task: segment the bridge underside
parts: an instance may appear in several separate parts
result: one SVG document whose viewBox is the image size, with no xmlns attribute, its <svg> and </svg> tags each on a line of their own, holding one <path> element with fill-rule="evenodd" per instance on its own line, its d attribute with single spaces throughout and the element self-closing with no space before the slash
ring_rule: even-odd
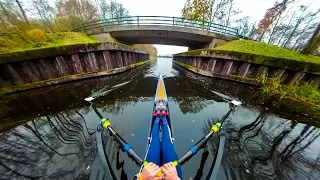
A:
<svg viewBox="0 0 320 180">
<path fill-rule="evenodd" d="M 208 44 L 213 40 L 213 37 L 204 36 L 200 35 L 181 32 L 159 31 L 160 30 L 155 31 L 151 31 L 150 30 L 146 31 L 130 31 L 114 32 L 110 32 L 111 36 L 122 42 L 126 44 L 164 44 L 169 45 L 186 46 L 192 49 L 204 47 Z"/>
<path fill-rule="evenodd" d="M 149 26 L 121 26 L 114 28 L 108 28 L 108 29 L 101 27 L 94 30 L 88 31 L 86 33 L 97 39 L 101 41 L 114 41 L 129 45 L 138 44 L 161 44 L 182 46 L 186 46 L 190 49 L 196 49 L 214 47 L 236 38 L 229 36 L 224 35 L 206 31 L 207 30 L 196 29 L 183 27 Z"/>
</svg>

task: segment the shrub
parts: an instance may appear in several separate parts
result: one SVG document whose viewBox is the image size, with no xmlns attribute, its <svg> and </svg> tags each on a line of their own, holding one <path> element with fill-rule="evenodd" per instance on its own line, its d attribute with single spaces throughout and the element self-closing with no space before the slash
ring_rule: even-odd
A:
<svg viewBox="0 0 320 180">
<path fill-rule="evenodd" d="M 45 44 L 43 43 L 47 42 L 47 37 L 45 32 L 39 29 L 33 29 L 27 32 L 27 33 L 30 39 L 35 42 L 41 44 Z"/>
</svg>

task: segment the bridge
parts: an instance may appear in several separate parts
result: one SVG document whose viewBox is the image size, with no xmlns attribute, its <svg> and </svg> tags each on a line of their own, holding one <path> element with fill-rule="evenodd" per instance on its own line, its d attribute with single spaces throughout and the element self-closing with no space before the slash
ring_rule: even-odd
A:
<svg viewBox="0 0 320 180">
<path fill-rule="evenodd" d="M 131 16 L 129 17 L 123 17 L 107 19 L 104 19 L 92 22 L 81 24 L 80 31 L 84 32 L 92 37 L 101 41 L 105 41 L 118 42 L 129 45 L 138 44 L 162 44 L 171 45 L 186 46 L 190 49 L 195 49 L 215 47 L 228 41 L 238 39 L 238 29 L 210 22 L 196 21 L 179 17 L 155 16 Z"/>
</svg>

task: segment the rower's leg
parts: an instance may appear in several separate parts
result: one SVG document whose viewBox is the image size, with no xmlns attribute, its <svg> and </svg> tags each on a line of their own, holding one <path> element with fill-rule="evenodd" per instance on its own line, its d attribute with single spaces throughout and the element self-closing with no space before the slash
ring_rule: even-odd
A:
<svg viewBox="0 0 320 180">
<path fill-rule="evenodd" d="M 148 162 L 152 162 L 160 166 L 160 145 L 159 128 L 159 117 L 156 117 L 151 133 L 152 134 L 152 138 L 151 140 L 149 149 L 147 153 L 146 160 Z"/>
<path fill-rule="evenodd" d="M 170 138 L 170 130 L 166 117 L 164 117 L 163 120 L 163 131 L 162 148 L 162 165 L 166 163 L 171 162 L 178 161 L 178 157 L 175 150 Z M 179 163 L 177 167 L 176 168 L 178 173 L 178 177 L 179 176 L 181 180 L 182 178 L 182 173 L 180 164 Z"/>
</svg>

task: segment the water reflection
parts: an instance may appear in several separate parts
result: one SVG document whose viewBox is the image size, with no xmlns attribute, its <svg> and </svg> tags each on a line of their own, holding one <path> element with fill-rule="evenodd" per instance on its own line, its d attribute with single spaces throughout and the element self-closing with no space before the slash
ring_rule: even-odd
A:
<svg viewBox="0 0 320 180">
<path fill-rule="evenodd" d="M 95 96 L 98 109 L 105 116 L 110 118 L 113 126 L 135 149 L 142 158 L 145 154 L 148 132 L 158 73 L 166 76 L 165 80 L 171 114 L 173 133 L 175 140 L 175 147 L 179 157 L 207 132 L 211 124 L 224 118 L 223 129 L 227 140 L 221 168 L 219 174 L 220 179 L 320 179 L 319 125 L 317 121 L 319 112 L 311 109 L 307 111 L 299 106 L 288 101 L 278 101 L 272 97 L 262 97 L 257 88 L 237 83 L 208 78 L 194 74 L 172 64 L 171 59 L 160 59 L 145 66 L 113 76 L 96 78 L 53 86 L 10 95 L 1 101 L 0 126 L 1 131 L 0 138 L 0 173 L 2 179 L 109 179 L 113 177 L 102 166 L 97 151 L 94 133 L 99 120 L 88 104 L 83 99 L 89 96 Z M 139 171 L 139 167 L 122 151 L 109 134 L 105 132 L 103 136 L 105 151 L 115 176 L 119 179 L 129 179 Z M 205 179 L 211 168 L 215 153 L 218 147 L 218 138 L 214 136 L 208 145 L 181 167 L 184 178 Z M 242 106 L 237 107 L 231 112 L 228 102 L 233 99 L 237 99 L 243 102 Z"/>
<path fill-rule="evenodd" d="M 50 179 L 71 179 L 75 177 L 83 178 L 88 177 L 89 172 L 86 167 L 91 165 L 93 161 L 93 156 L 96 150 L 95 142 L 93 137 L 94 133 L 87 128 L 85 119 L 75 111 L 70 111 L 55 115 L 38 118 L 33 119 L 25 124 L 2 133 L 0 143 L 1 148 L 0 157 L 0 165 L 1 178 L 8 179 L 35 179 L 39 178 Z"/>
</svg>

